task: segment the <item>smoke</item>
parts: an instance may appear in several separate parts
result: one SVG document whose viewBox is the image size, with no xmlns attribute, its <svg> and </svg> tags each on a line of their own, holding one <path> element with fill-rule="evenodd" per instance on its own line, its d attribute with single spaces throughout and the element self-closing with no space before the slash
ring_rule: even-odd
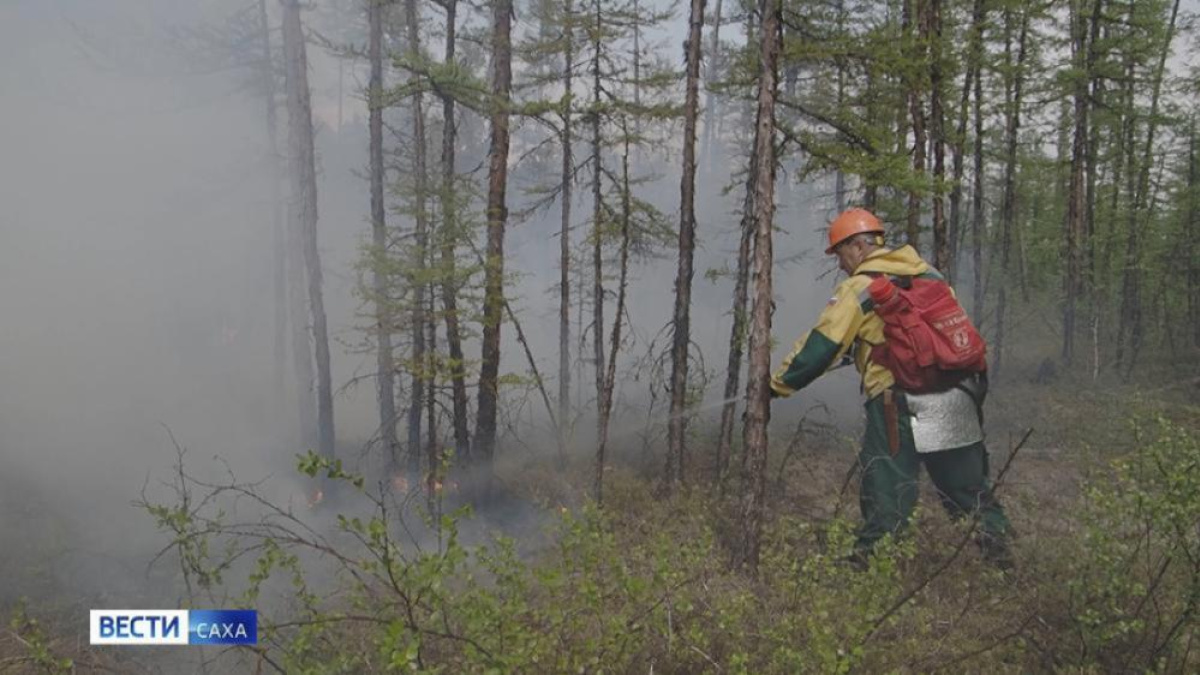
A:
<svg viewBox="0 0 1200 675">
<path fill-rule="evenodd" d="M 248 70 L 229 59 L 203 60 L 184 29 L 218 22 L 247 3 L 133 0 L 29 2 L 0 3 L 0 88 L 6 109 L 0 129 L 0 415 L 0 540 L 24 564 L 65 555 L 46 586 L 67 593 L 136 593 L 137 573 L 162 539 L 131 504 L 145 484 L 154 492 L 176 461 L 173 434 L 201 467 L 217 455 L 242 479 L 288 474 L 298 448 L 290 442 L 294 402 L 277 398 L 272 387 L 271 209 L 262 100 L 247 88 Z M 366 183 L 357 174 L 366 159 L 365 108 L 355 90 L 363 79 L 352 64 L 340 90 L 336 64 L 318 48 L 310 48 L 319 158 L 319 232 L 334 353 L 335 388 L 371 371 L 373 359 L 358 349 L 363 339 L 354 265 L 368 231 Z M 732 282 L 706 280 L 705 271 L 734 267 L 741 189 L 722 194 L 740 160 L 732 151 L 703 185 L 691 326 L 709 381 L 700 412 L 712 419 L 722 395 Z M 776 278 L 776 361 L 814 320 L 835 283 L 815 256 L 832 200 L 827 187 L 794 185 L 789 174 L 781 178 L 779 226 Z M 613 443 L 633 442 L 617 426 L 652 434 L 665 427 L 665 417 L 646 416 L 653 377 L 637 364 L 668 346 L 664 325 L 671 312 L 676 261 L 668 249 L 661 258 L 642 262 L 631 271 L 628 348 L 620 361 Z M 543 373 L 553 378 L 557 362 L 557 214 L 552 210 L 513 226 L 508 241 L 508 268 L 518 272 L 509 291 Z M 335 401 L 339 445 L 353 461 L 376 431 L 374 387 L 369 379 L 341 391 Z M 855 423 L 859 414 L 856 377 L 842 370 L 792 401 L 775 403 L 775 420 L 786 428 L 817 401 L 830 402 L 836 422 Z M 678 163 L 670 154 L 657 163 L 662 176 L 638 194 L 677 221 Z M 526 364 L 511 327 L 504 327 L 504 372 L 525 372 Z M 533 434 L 533 450 L 507 445 L 513 455 L 550 456 L 550 434 Z M 21 575 L 5 575 L 0 600 L 33 590 Z M 532 396 L 519 415 L 545 429 L 540 400 Z M 584 365 L 584 407 L 592 407 L 591 364 Z M 576 207 L 576 243 L 583 241 L 587 206 Z M 587 447 L 588 433 L 580 430 L 578 447 Z M 284 480 L 280 496 L 297 486 Z M 694 433 L 709 433 L 702 419 Z M 339 102 L 346 112 L 337 129 Z"/>
<path fill-rule="evenodd" d="M 262 160 L 261 114 L 230 72 L 170 74 L 177 65 L 159 43 L 141 41 L 142 29 L 191 18 L 186 3 L 105 3 L 103 10 L 88 3 L 24 2 L 0 6 L 0 84 L 6 111 L 0 130 L 0 227 L 4 245 L 0 249 L 0 471 L 8 488 L 20 485 L 18 501 L 43 517 L 59 518 L 78 538 L 69 548 L 105 557 L 151 535 L 148 521 L 129 506 L 147 477 L 169 468 L 174 454 L 166 428 L 199 452 L 262 466 L 261 455 L 274 452 L 275 423 L 268 385 L 270 321 L 269 216 Z M 64 583 L 84 583 L 76 575 L 62 574 Z"/>
</svg>

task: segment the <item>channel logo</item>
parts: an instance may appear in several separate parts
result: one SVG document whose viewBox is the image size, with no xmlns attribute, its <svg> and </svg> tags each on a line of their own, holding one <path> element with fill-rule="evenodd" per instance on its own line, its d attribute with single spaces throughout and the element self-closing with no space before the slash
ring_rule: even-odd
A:
<svg viewBox="0 0 1200 675">
<path fill-rule="evenodd" d="M 257 614 L 255 610 L 90 610 L 90 644 L 95 645 L 225 645 L 253 644 L 257 643 Z"/>
</svg>

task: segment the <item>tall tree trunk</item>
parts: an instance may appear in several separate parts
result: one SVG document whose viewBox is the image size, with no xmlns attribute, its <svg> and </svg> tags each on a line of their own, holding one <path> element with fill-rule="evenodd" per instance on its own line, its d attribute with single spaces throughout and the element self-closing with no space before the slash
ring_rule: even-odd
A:
<svg viewBox="0 0 1200 675">
<path fill-rule="evenodd" d="M 621 215 L 618 292 L 611 337 L 610 350 L 601 396 L 594 484 L 594 498 L 599 505 L 603 502 L 603 477 L 609 425 L 612 410 L 616 377 L 616 364 L 621 342 L 622 321 L 625 309 L 630 238 L 630 223 L 632 216 L 631 186 L 629 170 L 629 133 L 624 117 L 622 123 L 622 131 L 624 138 L 624 146 L 622 158 L 622 206 Z"/>
<path fill-rule="evenodd" d="M 642 84 L 641 71 L 641 12 L 639 0 L 632 0 L 633 10 L 632 31 L 632 65 L 633 79 L 632 83 L 635 108 L 641 108 L 641 88 Z M 640 117 L 635 117 L 634 123 L 636 128 L 640 133 Z"/>
<path fill-rule="evenodd" d="M 1075 240 L 1074 255 L 1081 260 L 1076 261 L 1077 285 L 1073 292 L 1076 299 L 1086 296 L 1090 316 L 1092 344 L 1092 379 L 1098 378 L 1100 365 L 1099 325 L 1100 315 L 1100 305 L 1096 272 L 1096 231 L 1097 173 L 1100 127 L 1097 117 L 1090 112 L 1104 106 L 1104 82 L 1096 69 L 1097 45 L 1100 34 L 1100 22 L 1103 0 L 1094 0 L 1092 7 L 1092 13 L 1089 19 L 1090 27 L 1087 43 L 1086 71 L 1089 79 L 1090 94 L 1084 108 L 1087 119 L 1087 146 L 1085 156 L 1084 220 Z"/>
<path fill-rule="evenodd" d="M 1142 211 L 1148 211 L 1149 179 L 1158 120 L 1158 110 L 1166 62 L 1174 35 L 1180 2 L 1175 0 L 1172 9 L 1154 77 L 1147 129 L 1146 141 L 1138 171 L 1137 184 L 1129 215 L 1121 305 L 1121 319 L 1118 332 L 1117 363 L 1131 371 L 1135 364 L 1141 345 L 1144 327 L 1141 297 L 1141 243 Z M 1125 334 L 1128 330 L 1128 341 L 1129 349 L 1128 362 L 1124 362 Z"/>
<path fill-rule="evenodd" d="M 426 431 L 426 440 L 425 451 L 428 470 L 426 477 L 426 494 L 430 513 L 435 513 L 437 501 L 441 486 L 442 455 L 438 434 L 436 409 L 437 405 L 435 390 L 431 383 L 425 395 Z M 437 350 L 436 345 L 436 320 L 434 320 L 436 295 L 431 283 L 428 295 L 427 305 L 426 338 L 425 343 L 430 363 L 436 363 Z"/>
<path fill-rule="evenodd" d="M 925 116 L 922 98 L 922 87 L 923 75 L 910 74 L 907 83 L 907 97 L 914 142 L 912 152 L 912 165 L 915 181 L 924 177 L 926 160 L 926 143 Z M 921 0 L 903 0 L 903 20 L 904 42 L 908 50 L 907 58 L 911 61 L 923 61 L 926 55 L 924 48 L 927 36 L 927 25 L 921 13 L 914 10 L 914 4 Z M 919 188 L 909 189 L 906 231 L 907 243 L 915 248 L 919 247 L 921 196 Z M 913 20 L 917 23 L 918 37 L 916 41 L 912 38 Z M 913 68 L 919 74 L 921 68 Z"/>
<path fill-rule="evenodd" d="M 982 106 L 982 72 L 983 50 L 982 32 L 986 19 L 986 6 L 984 0 L 975 0 L 972 19 L 973 26 L 978 27 L 978 41 L 975 45 L 975 76 L 973 86 L 973 124 L 974 128 L 973 149 L 972 224 L 973 303 L 972 312 L 977 325 L 982 329 L 984 322 L 985 293 L 983 267 L 984 191 L 983 117 Z"/>
<path fill-rule="evenodd" d="M 1125 214 L 1127 230 L 1132 230 L 1136 222 L 1137 200 L 1138 153 L 1136 147 L 1136 138 L 1137 116 L 1134 109 L 1135 97 L 1135 67 L 1133 54 L 1127 50 L 1125 61 L 1123 102 L 1124 114 L 1122 133 L 1123 137 L 1122 146 L 1125 166 L 1124 187 L 1127 202 Z M 1126 331 L 1122 323 L 1127 317 L 1125 301 L 1130 265 L 1127 251 L 1126 256 L 1121 265 L 1122 280 L 1115 339 L 1116 344 L 1115 363 L 1118 373 L 1123 369 L 1125 358 L 1124 352 Z M 1114 211 L 1114 222 L 1110 242 L 1115 241 L 1118 228 L 1116 224 L 1117 215 Z M 1132 26 L 1134 9 L 1130 4 L 1128 20 Z M 1114 242 L 1109 247 L 1111 252 Z M 1127 248 L 1129 235 L 1127 232 Z"/>
<path fill-rule="evenodd" d="M 1067 198 L 1067 212 L 1065 224 L 1066 262 L 1063 284 L 1064 297 L 1062 360 L 1069 364 L 1074 360 L 1077 307 L 1081 288 L 1082 267 L 1080 262 L 1083 224 L 1085 216 L 1085 199 L 1086 139 L 1088 111 L 1087 78 L 1081 73 L 1077 73 L 1074 88 L 1074 128 L 1071 167 Z M 1087 40 L 1082 13 L 1082 0 L 1077 0 L 1071 4 L 1071 22 L 1073 59 L 1077 66 L 1086 64 Z"/>
<path fill-rule="evenodd" d="M 746 339 L 747 311 L 750 257 L 754 234 L 754 187 L 757 172 L 756 159 L 752 153 L 747 175 L 742 214 L 739 225 L 740 232 L 732 310 L 732 323 L 728 350 L 724 396 L 716 457 L 717 478 L 722 495 L 726 487 L 737 403 L 736 398 L 740 384 L 741 365 Z M 745 453 L 741 472 L 745 473 Z"/>
<path fill-rule="evenodd" d="M 1110 331 L 1102 331 L 1101 324 L 1112 323 L 1107 321 L 1114 273 L 1112 262 L 1113 246 L 1119 230 L 1120 211 L 1123 207 L 1123 201 L 1127 196 L 1121 186 L 1126 172 L 1132 170 L 1127 164 L 1128 158 L 1125 128 L 1128 122 L 1119 113 L 1113 134 L 1115 141 L 1114 148 L 1110 153 L 1113 165 L 1111 179 L 1106 182 L 1111 186 L 1108 210 L 1104 232 L 1097 231 L 1095 239 L 1100 239 L 1098 250 L 1092 259 L 1095 270 L 1092 274 L 1093 284 L 1091 291 L 1094 300 L 1093 343 L 1097 352 L 1104 337 L 1111 337 Z M 1113 96 L 1115 100 L 1123 102 L 1126 96 L 1124 91 L 1118 96 Z"/>
<path fill-rule="evenodd" d="M 441 93 L 443 123 L 441 155 L 441 200 L 442 223 L 440 235 L 440 254 L 442 270 L 442 300 L 445 313 L 448 352 L 450 360 L 455 451 L 456 460 L 466 462 L 470 453 L 464 355 L 459 321 L 456 252 L 458 237 L 463 235 L 459 219 L 459 206 L 456 197 L 456 159 L 457 129 L 454 97 L 448 93 Z M 457 0 L 444 0 L 442 4 L 446 11 L 445 64 L 453 64 L 455 60 Z"/>
<path fill-rule="evenodd" d="M 704 136 L 702 146 L 702 164 L 706 175 L 711 174 L 715 155 L 713 146 L 715 132 L 720 112 L 718 108 L 718 102 L 714 94 L 716 81 L 722 67 L 722 60 L 719 37 L 722 20 L 722 0 L 716 0 L 712 28 L 710 32 L 710 47 L 707 57 L 707 64 L 705 68 L 705 81 L 706 91 L 704 113 Z"/>
<path fill-rule="evenodd" d="M 422 444 L 422 419 L 429 368 L 426 350 L 426 289 L 425 272 L 428 243 L 428 218 L 426 202 L 428 188 L 427 157 L 423 94 L 418 87 L 413 97 L 412 121 L 413 127 L 413 152 L 414 250 L 411 263 L 411 285 L 413 296 L 411 315 L 412 326 L 411 385 L 410 406 L 408 416 L 408 437 L 409 469 L 414 475 L 419 472 Z M 408 57 L 415 62 L 420 58 L 420 38 L 416 0 L 405 0 Z"/>
<path fill-rule="evenodd" d="M 673 320 L 671 396 L 668 432 L 668 452 L 666 482 L 668 486 L 681 484 L 684 479 L 684 463 L 686 420 L 685 415 L 690 335 L 690 309 L 695 241 L 695 181 L 696 173 L 695 150 L 696 122 L 698 114 L 698 88 L 703 17 L 705 0 L 691 0 L 687 54 L 682 167 L 678 270 L 675 282 L 675 302 Z"/>
<path fill-rule="evenodd" d="M 942 186 L 945 175 L 945 123 L 942 99 L 943 80 L 941 51 L 943 26 L 941 12 L 941 0 L 926 0 L 927 15 L 926 26 L 930 50 L 930 119 L 934 161 L 933 173 L 934 185 L 932 196 L 933 217 L 932 228 L 935 266 L 940 270 L 947 270 L 951 265 L 951 248 L 946 229 Z"/>
<path fill-rule="evenodd" d="M 578 338 L 577 352 L 579 356 L 575 363 L 575 375 L 574 379 L 576 392 L 576 408 L 580 411 L 585 409 L 584 376 L 585 365 L 583 357 L 587 344 L 587 335 L 585 319 L 585 304 L 582 299 L 586 296 L 586 267 L 582 264 L 577 264 L 575 268 L 575 278 L 578 300 L 576 304 L 576 334 Z"/>
<path fill-rule="evenodd" d="M 993 372 L 1000 373 L 1005 347 L 1008 288 L 1012 285 L 1010 260 L 1017 213 L 1016 173 L 1017 169 L 1017 148 L 1020 126 L 1021 103 L 1028 28 L 1028 10 L 1021 10 L 1016 61 L 1012 59 L 1011 49 L 1012 9 L 1005 12 L 1006 35 L 1005 54 L 1006 69 L 1012 74 L 1005 76 L 1008 80 L 1006 96 L 1008 106 L 1005 136 L 1005 164 L 1000 229 L 1000 247 L 1001 271 L 997 302 L 997 322 L 994 355 L 991 365 Z"/>
<path fill-rule="evenodd" d="M 1100 0 L 1095 1 L 1092 12 L 1090 40 L 1081 0 L 1071 4 L 1072 56 L 1079 71 L 1074 87 L 1074 133 L 1070 176 L 1067 200 L 1067 214 L 1065 230 L 1066 247 L 1065 256 L 1067 262 L 1064 281 L 1064 309 L 1062 359 L 1067 363 L 1074 361 L 1077 324 L 1078 304 L 1084 292 L 1083 241 L 1095 239 L 1087 234 L 1093 211 L 1095 178 L 1095 139 L 1089 139 L 1089 113 L 1094 101 L 1090 100 L 1088 87 L 1095 82 L 1094 69 L 1096 30 L 1099 22 Z M 1098 309 L 1093 301 L 1092 311 L 1094 316 L 1098 316 Z"/>
<path fill-rule="evenodd" d="M 756 572 L 760 555 L 765 506 L 766 465 L 768 445 L 767 428 L 770 416 L 769 380 L 770 374 L 770 341 L 772 321 L 772 269 L 773 261 L 772 238 L 775 176 L 774 117 L 777 88 L 777 65 L 780 47 L 781 7 L 777 0 L 762 0 L 760 5 L 761 49 L 754 148 L 756 167 L 754 207 L 755 231 L 754 261 L 755 289 L 749 340 L 749 367 L 746 410 L 743 436 L 747 462 L 747 474 L 744 478 L 741 517 L 742 540 L 737 554 L 738 562 Z"/>
<path fill-rule="evenodd" d="M 300 443 L 304 448 L 318 448 L 320 440 L 315 392 L 315 376 L 309 314 L 309 308 L 306 302 L 306 295 L 302 232 L 299 210 L 294 203 L 290 203 L 288 209 L 287 257 L 286 268 L 287 278 L 292 360 L 296 382 Z"/>
<path fill-rule="evenodd" d="M 1191 338 L 1193 347 L 1200 347 L 1200 251 L 1197 251 L 1197 239 L 1200 235 L 1200 208 L 1197 208 L 1198 190 L 1200 190 L 1200 176 L 1197 169 L 1197 134 L 1194 116 L 1189 125 L 1188 197 L 1186 217 L 1186 270 L 1189 325 L 1193 328 Z"/>
<path fill-rule="evenodd" d="M 259 74 L 265 105 L 268 174 L 270 183 L 272 250 L 273 314 L 272 382 L 273 400 L 280 406 L 285 399 L 284 374 L 286 369 L 287 309 L 286 265 L 286 247 L 281 203 L 277 119 L 276 85 L 268 19 L 265 0 L 259 0 L 259 25 L 262 60 Z"/>
<path fill-rule="evenodd" d="M 285 57 L 289 124 L 288 135 L 290 168 L 297 225 L 303 252 L 311 328 L 315 349 L 317 384 L 317 426 L 319 452 L 328 459 L 334 456 L 334 427 L 329 346 L 322 291 L 322 274 L 317 241 L 317 195 L 311 109 L 304 41 L 298 0 L 283 0 L 283 38 Z M 304 359 L 308 359 L 306 347 Z"/>
<path fill-rule="evenodd" d="M 564 90 L 563 99 L 561 143 L 562 148 L 561 185 L 560 261 L 559 346 L 559 371 L 558 420 L 560 448 L 566 448 L 568 440 L 571 375 L 570 369 L 570 230 L 573 178 L 572 131 L 572 112 L 573 106 L 572 89 L 574 62 L 574 13 L 572 0 L 565 0 L 563 16 L 564 63 L 563 74 Z"/>
<path fill-rule="evenodd" d="M 835 177 L 835 184 L 834 191 L 836 212 L 841 213 L 846 209 L 846 173 L 839 164 Z M 846 68 L 844 59 L 840 57 L 836 59 L 836 104 L 839 111 L 845 106 Z M 838 35 L 843 35 L 845 31 L 845 21 L 846 17 L 844 0 L 837 0 L 835 7 L 836 14 L 837 30 Z"/>
<path fill-rule="evenodd" d="M 591 138 L 593 167 L 592 176 L 592 214 L 593 218 L 592 237 L 592 316 L 593 354 L 598 414 L 603 393 L 604 374 L 603 317 L 604 290 L 603 285 L 603 212 L 602 189 L 601 99 L 602 95 L 601 80 L 601 51 L 602 25 L 601 0 L 594 0 L 593 55 L 591 64 L 592 84 Z"/>
<path fill-rule="evenodd" d="M 953 144 L 954 157 L 952 187 L 950 197 L 950 212 L 947 236 L 949 240 L 949 264 L 942 270 L 949 282 L 953 283 L 956 279 L 959 265 L 960 243 L 963 228 L 961 206 L 965 171 L 966 137 L 970 106 L 970 96 L 974 79 L 978 77 L 983 26 L 973 20 L 982 7 L 982 0 L 975 0 L 975 11 L 969 33 L 964 80 L 959 102 L 958 117 Z"/>
<path fill-rule="evenodd" d="M 509 115 L 512 77 L 511 50 L 512 0 L 493 0 L 492 64 L 493 68 L 491 126 L 491 137 L 489 149 L 489 180 L 487 208 L 487 243 L 485 263 L 484 306 L 481 367 L 479 384 L 477 422 L 473 455 L 486 471 L 485 480 L 490 476 L 496 439 L 498 404 L 498 378 L 503 304 L 504 240 L 507 217 L 506 196 L 509 147 Z"/>
<path fill-rule="evenodd" d="M 380 269 L 389 245 L 385 217 L 382 109 L 383 81 L 382 38 L 382 0 L 369 0 L 367 4 L 369 43 L 370 78 L 368 88 L 370 180 L 370 202 L 372 221 L 372 241 L 376 258 L 372 265 L 372 286 L 375 299 L 377 387 L 380 431 L 388 464 L 394 469 L 398 462 L 399 445 L 396 432 L 397 419 L 394 395 L 394 369 L 391 338 L 393 325 L 386 274 Z"/>
</svg>

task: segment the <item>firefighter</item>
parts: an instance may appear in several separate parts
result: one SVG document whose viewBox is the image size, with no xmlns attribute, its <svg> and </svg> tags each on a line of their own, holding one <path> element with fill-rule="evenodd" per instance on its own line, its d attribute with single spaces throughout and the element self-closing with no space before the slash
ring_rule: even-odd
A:
<svg viewBox="0 0 1200 675">
<path fill-rule="evenodd" d="M 978 517 L 979 542 L 984 558 L 1004 570 L 1013 566 L 1007 543 L 1009 523 L 989 484 L 987 454 L 982 435 L 982 402 L 987 380 L 979 376 L 965 377 L 943 390 L 917 394 L 900 389 L 892 372 L 872 355 L 875 347 L 884 343 L 884 321 L 875 313 L 869 288 L 875 279 L 930 279 L 945 284 L 940 274 L 907 245 L 895 250 L 884 247 L 884 228 L 874 213 L 855 207 L 840 214 L 830 223 L 828 255 L 836 255 L 839 267 L 848 275 L 836 288 L 813 329 L 798 340 L 770 381 L 772 397 L 787 397 L 805 387 L 842 360 L 853 361 L 861 375 L 867 419 L 866 430 L 858 460 L 861 474 L 860 503 L 863 520 L 850 563 L 862 567 L 879 538 L 903 530 L 918 500 L 918 468 L 924 463 L 947 511 L 955 518 Z"/>
</svg>

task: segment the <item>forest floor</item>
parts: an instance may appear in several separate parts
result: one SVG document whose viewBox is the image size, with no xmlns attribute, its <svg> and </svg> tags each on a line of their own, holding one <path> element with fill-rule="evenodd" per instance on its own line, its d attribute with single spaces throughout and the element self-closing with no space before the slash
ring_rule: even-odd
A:
<svg viewBox="0 0 1200 675">
<path fill-rule="evenodd" d="M 1016 572 L 1003 576 L 983 564 L 973 546 L 962 547 L 962 529 L 943 514 L 927 477 L 922 478 L 922 499 L 909 557 L 900 556 L 895 589 L 901 598 L 912 591 L 901 617 L 870 628 L 852 627 L 829 638 L 842 649 L 851 633 L 864 650 L 845 661 L 839 651 L 806 655 L 814 664 L 852 664 L 852 671 L 947 672 L 1012 672 L 1107 669 L 1114 667 L 1098 643 L 1076 635 L 1078 620 L 1066 615 L 1080 547 L 1072 543 L 1088 539 L 1084 501 L 1089 485 L 1113 473 L 1114 462 L 1142 451 L 1149 428 L 1161 417 L 1194 437 L 1200 436 L 1200 370 L 1194 362 L 1163 361 L 1144 365 L 1130 382 L 1092 380 L 1085 372 L 1048 373 L 1039 363 L 1015 364 L 988 396 L 986 426 L 993 478 L 1007 466 L 996 490 L 1015 528 Z M 53 504 L 22 493 L 20 482 L 6 480 L 0 495 L 0 537 L 12 549 L 0 558 L 1 604 L 8 621 L 0 631 L 0 672 L 172 672 L 186 662 L 161 648 L 152 656 L 87 647 L 86 605 L 136 604 L 136 592 L 122 597 L 64 597 L 54 591 L 64 572 L 59 562 L 73 537 L 62 514 L 55 514 Z M 858 519 L 857 480 L 852 474 L 858 430 L 840 430 L 809 421 L 776 419 L 769 468 L 769 546 L 802 558 L 833 536 L 821 528 L 837 521 Z M 692 481 L 685 493 L 666 500 L 657 498 L 661 453 L 637 444 L 616 448 L 607 480 L 605 514 L 619 550 L 635 551 L 665 537 L 683 546 L 709 536 L 718 542 L 735 540 L 733 497 L 720 495 L 710 479 L 711 425 L 693 424 Z M 504 523 L 526 558 L 552 557 L 556 541 L 550 531 L 559 514 L 582 508 L 592 477 L 590 459 L 581 456 L 561 470 L 543 454 L 501 461 L 496 470 L 510 494 L 507 512 L 487 514 L 481 519 Z M 653 672 L 723 672 L 732 662 L 731 647 L 697 627 L 706 644 L 692 644 L 695 653 L 673 659 L 679 644 L 650 645 L 626 663 L 657 664 Z M 1125 663 L 1126 669 L 1158 668 L 1182 672 L 1198 664 L 1196 654 L 1167 656 L 1149 651 Z M 696 563 L 712 573 L 707 582 L 745 590 L 769 582 L 746 579 L 719 560 Z M 765 603 L 773 611 L 828 612 L 821 602 L 853 602 L 855 597 L 808 598 L 804 610 Z M 759 661 L 764 671 L 784 672 L 779 660 Z M 831 581 L 845 582 L 844 571 L 817 570 Z M 1028 429 L 1034 430 L 1015 458 L 1011 452 Z M 1097 650 L 1090 659 L 1066 651 Z M 788 529 L 787 523 L 806 523 L 808 529 Z M 1184 617 L 1194 637 L 1195 617 Z M 1128 630 L 1150 631 L 1145 621 Z"/>
</svg>

